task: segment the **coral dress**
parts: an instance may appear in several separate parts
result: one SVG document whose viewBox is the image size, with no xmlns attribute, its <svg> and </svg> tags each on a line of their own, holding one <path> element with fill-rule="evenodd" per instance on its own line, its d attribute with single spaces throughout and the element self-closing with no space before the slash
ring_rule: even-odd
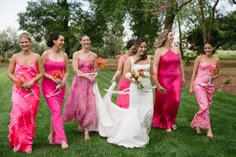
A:
<svg viewBox="0 0 236 157">
<path fill-rule="evenodd" d="M 212 100 L 214 93 L 215 88 L 214 86 L 214 82 L 212 81 L 211 80 L 209 76 L 211 75 L 210 69 L 215 68 L 216 68 L 216 65 L 215 64 L 205 63 L 200 63 L 198 69 L 197 75 L 195 80 L 194 83 L 194 91 L 199 107 L 199 111 L 196 113 L 194 118 L 190 125 L 193 127 L 198 127 L 206 129 L 210 128 L 210 116 L 209 109 L 212 102 Z"/>
<path fill-rule="evenodd" d="M 9 143 L 10 147 L 14 147 L 15 148 L 19 151 L 25 152 L 29 152 L 32 151 L 33 137 L 34 139 L 35 131 L 35 123 L 36 115 L 38 111 L 39 103 L 40 90 L 39 87 L 38 82 L 35 82 L 32 87 L 31 90 L 26 90 L 22 88 L 15 85 L 13 86 L 12 91 L 12 110 L 10 114 L 9 135 Z M 17 79 L 18 78 L 23 78 L 24 82 L 28 82 L 38 74 L 38 69 L 37 64 L 34 60 L 30 65 L 24 65 L 20 63 L 17 60 L 15 71 Z"/>
<path fill-rule="evenodd" d="M 180 69 L 180 56 L 173 52 L 169 49 L 164 55 L 160 57 L 160 59 L 158 71 L 158 80 L 161 86 L 167 90 L 165 94 L 160 93 L 156 88 L 156 93 L 154 109 L 153 124 L 154 127 L 157 127 L 165 129 L 170 129 L 172 125 L 176 125 L 176 118 L 180 102 L 181 91 L 182 81 Z"/>
<path fill-rule="evenodd" d="M 57 144 L 61 144 L 61 141 L 63 141 L 67 142 L 63 126 L 62 112 L 61 112 L 65 94 L 66 86 L 65 84 L 61 89 L 56 89 L 57 84 L 53 81 L 49 79 L 44 77 L 42 81 L 42 91 L 45 99 L 48 105 L 51 112 L 52 117 L 51 122 L 52 120 L 52 125 L 54 129 L 53 143 Z M 56 71 L 60 71 L 63 74 L 65 66 L 65 62 L 63 61 L 54 61 L 47 58 L 44 66 L 46 74 L 52 75 L 52 73 Z"/>
<path fill-rule="evenodd" d="M 118 94 L 116 103 L 119 107 L 124 108 L 128 108 L 129 106 L 129 94 Z M 130 82 L 124 78 L 124 76 L 122 75 L 119 82 L 118 87 L 119 91 L 121 91 L 125 90 L 125 92 L 126 92 L 130 91 L 125 89 L 128 89 L 130 86 Z M 124 63 L 128 58 L 128 57 L 124 55 L 122 56 L 124 60 Z"/>
<path fill-rule="evenodd" d="M 143 78 L 141 82 L 145 88 L 141 89 L 138 89 L 136 84 L 132 83 L 130 85 L 130 104 L 128 109 L 121 108 L 111 102 L 112 92 L 115 87 L 115 83 L 112 84 L 104 98 L 102 99 L 99 93 L 98 87 L 96 89 L 96 94 L 99 124 L 98 122 L 98 130 L 100 135 L 104 137 L 108 137 L 107 141 L 110 143 L 128 148 L 143 147 L 149 143 L 149 137 L 148 135 L 150 131 L 151 127 L 153 112 L 153 95 L 150 78 L 150 64 L 145 64 L 141 65 L 139 64 L 135 64 L 131 57 L 132 62 L 132 66 L 131 70 L 138 70 L 142 69 L 147 75 Z"/>
<path fill-rule="evenodd" d="M 74 121 L 80 123 L 81 127 L 91 130 L 96 130 L 97 128 L 97 115 L 96 110 L 95 95 L 93 89 L 94 83 L 87 79 L 86 78 L 75 75 L 72 82 L 68 96 L 65 106 L 64 111 L 64 120 L 65 122 L 73 120 Z M 86 60 L 79 59 L 78 62 L 78 68 L 81 72 L 86 73 L 93 73 L 94 71 L 94 62 L 95 61 L 91 60 L 86 61 Z"/>
</svg>

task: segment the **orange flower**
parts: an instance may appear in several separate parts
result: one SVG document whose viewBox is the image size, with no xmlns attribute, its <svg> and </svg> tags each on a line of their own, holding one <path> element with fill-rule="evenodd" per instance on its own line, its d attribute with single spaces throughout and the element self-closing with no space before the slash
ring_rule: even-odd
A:
<svg viewBox="0 0 236 157">
<path fill-rule="evenodd" d="M 16 86 L 18 89 L 21 88 L 24 83 L 24 78 L 23 77 L 19 77 L 16 83 Z"/>
<path fill-rule="evenodd" d="M 97 59 L 97 64 L 99 68 L 104 68 L 105 60 L 100 57 Z"/>
<path fill-rule="evenodd" d="M 53 71 L 52 74 L 53 78 L 56 79 L 57 79 L 57 78 L 62 80 L 63 78 L 63 74 L 59 71 Z"/>
</svg>

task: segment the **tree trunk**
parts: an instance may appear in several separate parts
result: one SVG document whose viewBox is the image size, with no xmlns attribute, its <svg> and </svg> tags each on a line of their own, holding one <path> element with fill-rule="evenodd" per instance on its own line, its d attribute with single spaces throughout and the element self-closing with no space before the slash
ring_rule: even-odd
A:
<svg viewBox="0 0 236 157">
<path fill-rule="evenodd" d="M 215 14 L 216 6 L 218 5 L 219 1 L 220 0 L 216 0 L 216 1 L 212 9 L 211 16 L 211 17 L 210 21 L 211 19 L 208 33 L 208 37 L 207 35 L 208 38 L 208 41 L 211 41 L 213 26 L 215 18 Z"/>
<path fill-rule="evenodd" d="M 179 46 L 181 53 L 182 59 L 183 57 L 183 51 L 182 38 L 182 34 L 181 27 L 180 20 L 177 14 L 178 27 L 179 31 Z"/>
<path fill-rule="evenodd" d="M 198 4 L 200 9 L 200 21 L 202 29 L 203 37 L 203 44 L 207 42 L 207 35 L 205 22 L 204 7 L 204 2 L 203 1 L 205 0 L 198 0 Z"/>
<path fill-rule="evenodd" d="M 68 5 L 67 0 L 57 0 L 57 2 L 62 8 L 64 12 L 63 17 L 63 25 L 64 29 L 62 30 L 64 30 L 65 44 L 65 51 L 69 57 L 70 49 L 70 44 L 69 39 L 70 35 L 69 26 L 69 3 Z"/>
</svg>

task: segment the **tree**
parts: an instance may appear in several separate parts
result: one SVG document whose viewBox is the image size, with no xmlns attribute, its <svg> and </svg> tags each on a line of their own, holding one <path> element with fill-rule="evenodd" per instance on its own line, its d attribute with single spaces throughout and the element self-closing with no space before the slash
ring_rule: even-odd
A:
<svg viewBox="0 0 236 157">
<path fill-rule="evenodd" d="M 72 46 L 75 41 L 76 41 L 74 32 L 79 29 L 80 21 L 79 23 L 80 18 L 82 15 L 82 10 L 80 7 L 80 3 L 76 2 L 72 2 L 68 3 L 67 0 L 57 0 L 57 2 L 50 0 L 48 1 L 41 0 L 37 1 L 29 1 L 27 6 L 26 11 L 18 14 L 19 19 L 18 19 L 20 27 L 21 30 L 25 30 L 31 33 L 34 38 L 38 41 L 46 40 L 50 32 L 57 31 L 62 32 L 65 37 L 65 50 L 69 55 L 70 49 L 70 42 Z"/>
</svg>

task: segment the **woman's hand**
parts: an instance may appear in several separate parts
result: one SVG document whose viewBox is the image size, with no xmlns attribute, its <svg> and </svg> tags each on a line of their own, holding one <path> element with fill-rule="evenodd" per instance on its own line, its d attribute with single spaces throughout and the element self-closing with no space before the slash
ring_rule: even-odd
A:
<svg viewBox="0 0 236 157">
<path fill-rule="evenodd" d="M 160 93 L 161 93 L 165 94 L 167 90 L 161 86 L 160 86 L 158 87 L 157 88 Z"/>
</svg>

